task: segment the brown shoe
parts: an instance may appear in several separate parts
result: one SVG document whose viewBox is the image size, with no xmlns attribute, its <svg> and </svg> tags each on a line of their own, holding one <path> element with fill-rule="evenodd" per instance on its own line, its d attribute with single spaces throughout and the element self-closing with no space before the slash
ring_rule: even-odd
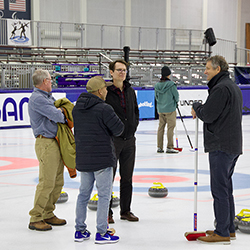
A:
<svg viewBox="0 0 250 250">
<path fill-rule="evenodd" d="M 42 220 L 43 221 L 34 222 L 30 222 L 28 228 L 32 230 L 43 231 L 47 231 L 52 229 L 52 227 Z"/>
<path fill-rule="evenodd" d="M 132 212 L 126 212 L 126 213 L 121 215 L 120 219 L 123 220 L 127 220 L 133 222 L 139 221 L 139 218 L 135 216 Z"/>
<path fill-rule="evenodd" d="M 230 240 L 236 240 L 236 233 L 230 233 Z M 211 235 L 215 232 L 212 230 L 207 230 L 206 233 L 207 235 Z"/>
<path fill-rule="evenodd" d="M 57 226 L 64 225 L 66 224 L 66 220 L 57 218 L 58 217 L 54 216 L 48 219 L 44 219 L 45 222 L 51 225 Z"/>
<path fill-rule="evenodd" d="M 114 224 L 115 222 L 113 218 L 113 215 L 109 215 L 108 218 L 108 223 L 110 224 Z"/>
<path fill-rule="evenodd" d="M 202 237 L 200 237 L 196 240 L 202 243 L 209 244 L 222 244 L 227 245 L 231 244 L 230 237 L 223 237 L 218 235 L 214 233 L 208 236 Z"/>
</svg>

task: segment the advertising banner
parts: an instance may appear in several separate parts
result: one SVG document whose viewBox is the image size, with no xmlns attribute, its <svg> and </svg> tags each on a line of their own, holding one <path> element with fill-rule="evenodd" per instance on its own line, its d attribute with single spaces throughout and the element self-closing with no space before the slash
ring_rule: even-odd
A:
<svg viewBox="0 0 250 250">
<path fill-rule="evenodd" d="M 28 20 L 22 20 L 12 19 L 8 19 L 7 21 L 7 25 L 8 45 L 23 46 L 32 46 L 31 33 L 30 21 Z"/>
<path fill-rule="evenodd" d="M 137 92 L 137 99 L 139 111 L 139 119 L 146 119 L 155 118 L 155 101 L 154 90 L 140 90 L 138 91 Z"/>
<path fill-rule="evenodd" d="M 28 127 L 30 126 L 30 122 L 28 112 L 28 103 L 31 93 L 32 92 L 29 92 L 25 93 L 12 93 L 0 94 L 0 129 L 9 128 L 13 128 L 17 127 L 19 128 L 24 127 Z M 53 93 L 53 96 L 57 99 L 65 97 L 67 95 L 64 93 Z"/>
<path fill-rule="evenodd" d="M 23 127 L 29 127 L 30 123 L 28 113 L 28 103 L 31 92 L 27 92 L 17 93 L 0 93 L 0 129 L 8 128 Z M 191 107 L 194 102 L 199 102 L 204 104 L 207 98 L 208 93 L 207 89 L 179 89 L 179 99 L 178 106 L 183 117 L 191 117 Z M 153 119 L 156 117 L 155 110 L 155 101 L 154 90 L 135 90 L 137 96 L 137 100 L 139 109 L 139 119 Z M 74 104 L 81 93 L 87 91 L 84 89 L 80 89 L 76 90 L 72 89 L 64 92 L 54 92 L 52 93 L 55 98 L 58 99 L 66 97 Z M 241 87 L 243 98 L 243 114 L 250 113 L 250 89 L 246 88 L 242 89 Z M 177 118 L 179 115 L 177 111 Z"/>
<path fill-rule="evenodd" d="M 191 111 L 192 105 L 194 102 L 198 102 L 202 104 L 206 101 L 208 94 L 208 93 L 207 89 L 180 89 L 182 90 L 178 90 L 179 94 L 179 101 L 178 105 L 181 112 L 181 114 L 183 117 L 187 116 L 191 116 Z M 178 112 L 177 114 L 177 118 L 179 116 Z"/>
</svg>

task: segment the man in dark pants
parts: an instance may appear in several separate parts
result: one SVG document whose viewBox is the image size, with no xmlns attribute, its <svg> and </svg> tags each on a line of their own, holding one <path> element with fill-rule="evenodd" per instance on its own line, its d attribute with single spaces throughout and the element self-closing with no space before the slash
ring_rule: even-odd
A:
<svg viewBox="0 0 250 250">
<path fill-rule="evenodd" d="M 209 96 L 204 104 L 194 103 L 191 112 L 194 119 L 196 116 L 204 122 L 204 140 L 205 152 L 209 152 L 210 176 L 211 191 L 214 199 L 214 212 L 217 223 L 215 230 L 210 230 L 206 231 L 208 236 L 204 237 L 199 237 L 197 240 L 203 243 L 216 244 L 231 244 L 230 239 L 236 239 L 234 224 L 235 211 L 233 194 L 232 177 L 237 160 L 242 151 L 242 95 L 240 90 L 236 84 L 229 78 L 228 65 L 225 59 L 221 56 L 214 56 L 207 59 L 205 74 L 207 75 Z"/>
<path fill-rule="evenodd" d="M 115 112 L 124 124 L 125 128 L 123 133 L 119 137 L 115 137 L 114 140 L 115 147 L 117 160 L 119 161 L 120 183 L 120 215 L 122 220 L 136 221 L 140 220 L 131 212 L 132 190 L 132 179 L 134 167 L 136 146 L 135 145 L 135 134 L 137 127 L 139 123 L 139 112 L 135 92 L 129 83 L 126 79 L 127 67 L 127 63 L 123 60 L 117 60 L 109 64 L 110 73 L 113 79 L 113 85 L 107 88 L 108 92 L 106 99 L 106 103 L 110 104 L 114 108 Z M 113 217 L 113 213 L 110 204 L 109 219 L 109 223 L 114 223 Z M 116 172 L 117 166 L 114 170 L 114 178 Z"/>
</svg>

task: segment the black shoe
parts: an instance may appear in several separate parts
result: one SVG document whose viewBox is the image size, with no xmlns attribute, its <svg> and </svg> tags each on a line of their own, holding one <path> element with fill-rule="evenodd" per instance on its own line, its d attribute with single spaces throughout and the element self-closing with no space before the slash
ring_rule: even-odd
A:
<svg viewBox="0 0 250 250">
<path fill-rule="evenodd" d="M 158 148 L 157 151 L 157 153 L 164 153 L 164 150 L 160 148 Z"/>
<path fill-rule="evenodd" d="M 112 215 L 109 215 L 108 218 L 108 223 L 110 224 L 114 224 L 115 222 Z"/>
<path fill-rule="evenodd" d="M 135 216 L 132 212 L 127 212 L 123 214 L 122 214 L 120 218 L 122 220 L 134 221 L 133 222 L 139 221 L 139 218 Z"/>
</svg>

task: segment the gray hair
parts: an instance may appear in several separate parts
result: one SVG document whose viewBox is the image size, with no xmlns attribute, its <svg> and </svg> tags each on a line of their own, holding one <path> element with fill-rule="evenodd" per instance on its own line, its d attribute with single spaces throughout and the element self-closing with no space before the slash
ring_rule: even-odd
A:
<svg viewBox="0 0 250 250">
<path fill-rule="evenodd" d="M 227 71 L 229 68 L 228 64 L 223 56 L 215 55 L 216 56 L 209 57 L 206 61 L 206 62 L 210 61 L 213 69 L 215 70 L 219 65 L 220 67 L 222 72 L 223 71 Z"/>
<path fill-rule="evenodd" d="M 32 76 L 33 84 L 35 86 L 40 86 L 38 85 L 42 84 L 43 80 L 47 78 L 49 78 L 50 75 L 48 71 L 47 70 L 39 69 L 37 70 L 36 70 Z"/>
</svg>

